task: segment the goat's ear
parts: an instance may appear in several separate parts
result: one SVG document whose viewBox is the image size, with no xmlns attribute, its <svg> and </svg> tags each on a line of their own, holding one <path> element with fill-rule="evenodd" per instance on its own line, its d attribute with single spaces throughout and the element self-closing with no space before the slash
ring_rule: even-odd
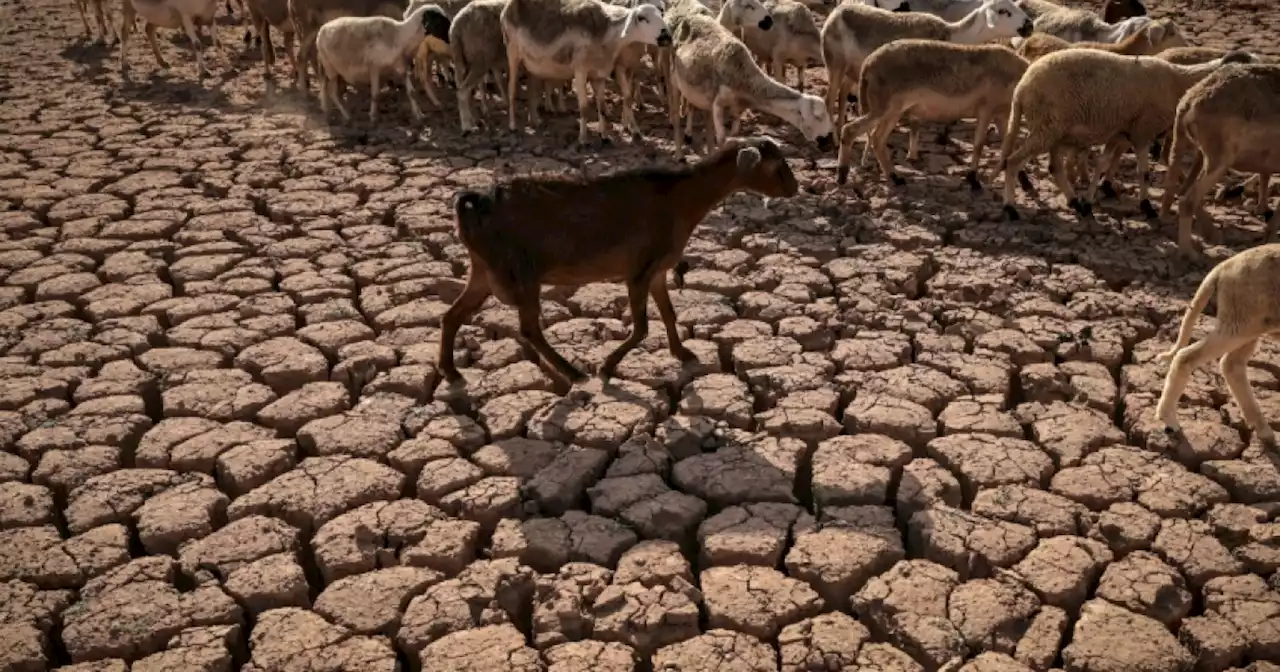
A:
<svg viewBox="0 0 1280 672">
<path fill-rule="evenodd" d="M 762 158 L 760 152 L 757 148 L 748 146 L 739 150 L 737 156 L 737 167 L 740 172 L 744 173 L 749 172 L 754 169 L 760 162 Z"/>
</svg>

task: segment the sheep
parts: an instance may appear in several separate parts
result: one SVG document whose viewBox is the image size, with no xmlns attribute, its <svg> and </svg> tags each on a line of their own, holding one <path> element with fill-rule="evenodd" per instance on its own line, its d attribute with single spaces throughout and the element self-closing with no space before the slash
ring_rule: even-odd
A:
<svg viewBox="0 0 1280 672">
<path fill-rule="evenodd" d="M 128 76 L 128 38 L 137 17 L 143 18 L 144 32 L 159 66 L 165 70 L 170 66 L 160 53 L 155 34 L 156 28 L 182 29 L 190 41 L 197 65 L 197 77 L 203 78 L 207 73 L 204 61 L 202 44 L 196 24 L 207 24 L 214 48 L 220 48 L 214 17 L 218 7 L 217 0 L 122 0 L 122 19 L 119 33 L 120 41 L 120 68 L 122 76 Z"/>
<path fill-rule="evenodd" d="M 895 0 L 858 0 L 861 4 L 891 11 L 927 13 L 952 23 L 962 20 L 982 4 L 982 0 L 903 0 L 899 3 Z"/>
<path fill-rule="evenodd" d="M 579 107 L 579 144 L 585 144 L 587 137 L 587 82 L 591 80 L 602 136 L 608 137 L 612 132 L 603 112 L 603 79 L 615 70 L 619 50 L 627 44 L 640 43 L 667 46 L 671 44 L 671 36 L 661 13 L 656 7 L 646 4 L 630 9 L 594 0 L 509 0 L 500 17 L 508 54 L 509 130 L 516 132 L 516 85 L 522 64 L 531 74 L 530 91 L 531 101 L 536 101 L 540 84 L 536 78 L 555 80 L 572 79 Z M 626 72 L 618 72 L 624 112 L 631 107 L 630 86 Z M 530 124 L 538 125 L 537 104 L 530 104 Z"/>
<path fill-rule="evenodd" d="M 1047 33 L 1034 33 L 1021 41 L 1017 48 L 1018 54 L 1032 62 L 1050 53 L 1070 48 L 1088 48 L 1125 55 L 1156 55 L 1170 49 L 1187 47 L 1188 42 L 1175 23 L 1167 19 L 1151 21 L 1119 42 L 1071 42 Z"/>
<path fill-rule="evenodd" d="M 506 50 L 503 41 L 500 17 L 507 0 L 475 0 L 459 11 L 450 28 L 450 48 L 457 84 L 456 90 L 461 129 L 465 133 L 475 129 L 476 125 L 471 108 L 473 93 L 490 74 L 501 89 L 503 81 L 502 73 L 506 67 Z M 488 115 L 484 91 L 480 88 L 481 113 Z M 509 93 L 502 96 L 510 102 Z"/>
<path fill-rule="evenodd" d="M 1280 305 L 1276 302 L 1280 291 L 1280 244 L 1265 244 L 1238 253 L 1214 267 L 1202 281 L 1183 318 L 1175 346 L 1155 357 L 1158 362 L 1170 364 L 1155 414 L 1167 434 L 1175 435 L 1182 431 L 1177 416 L 1177 406 L 1181 395 L 1195 370 L 1215 358 L 1219 358 L 1219 368 L 1231 395 L 1243 413 L 1246 422 L 1266 446 L 1276 447 L 1275 433 L 1262 413 L 1247 376 L 1247 365 L 1258 346 L 1260 338 L 1280 331 Z M 1197 318 L 1212 297 L 1217 299 L 1216 326 L 1208 336 L 1192 345 L 1188 345 Z"/>
<path fill-rule="evenodd" d="M 308 71 L 315 60 L 316 36 L 321 26 L 330 20 L 346 16 L 359 17 L 382 16 L 398 20 L 404 16 L 408 0 L 287 0 L 289 14 L 294 24 L 294 31 L 298 44 L 295 60 L 296 72 L 296 87 L 303 93 L 309 90 Z"/>
<path fill-rule="evenodd" d="M 771 76 L 785 85 L 787 64 L 794 64 L 797 70 L 797 90 L 804 91 L 804 72 L 810 62 L 820 63 L 822 58 L 821 34 L 812 12 L 807 6 L 793 0 L 770 0 L 770 4 L 764 7 L 770 19 L 767 28 L 765 23 L 747 23 L 741 27 L 741 38 L 751 52 L 759 58 Z M 731 6 L 738 4 L 735 0 L 728 0 L 722 8 L 722 17 L 728 12 Z"/>
<path fill-rule="evenodd" d="M 1015 90 L 1007 130 L 1002 143 L 1001 164 L 1005 173 L 1004 212 L 1011 221 L 1019 218 L 1013 204 L 1013 179 L 1030 157 L 1049 150 L 1051 173 L 1070 206 L 1081 216 L 1090 216 L 1096 181 L 1091 180 L 1087 198 L 1078 198 L 1066 176 L 1063 149 L 1083 149 L 1125 138 L 1135 147 L 1149 147 L 1158 135 L 1171 128 L 1178 98 L 1189 88 L 1224 63 L 1253 59 L 1242 52 L 1233 52 L 1220 60 L 1197 66 L 1179 66 L 1149 55 L 1129 57 L 1091 49 L 1072 49 L 1052 53 L 1031 64 Z M 1155 212 L 1147 198 L 1149 153 L 1136 152 L 1142 213 L 1154 218 Z M 1030 133 L 1016 152 L 1013 147 L 1024 118 Z M 1023 180 L 1024 189 L 1030 182 Z"/>
<path fill-rule="evenodd" d="M 100 34 L 97 42 L 109 45 L 110 39 L 114 34 L 106 17 L 110 14 L 110 8 L 106 0 L 76 0 L 76 5 L 84 26 L 84 35 L 86 39 L 92 38 L 93 34 L 89 21 L 88 14 L 89 5 L 92 4 L 95 18 Z"/>
<path fill-rule="evenodd" d="M 913 38 L 972 44 L 1032 33 L 1032 21 L 1010 0 L 983 0 L 982 4 L 962 21 L 950 23 L 931 15 L 912 12 L 896 13 L 852 3 L 840 5 L 829 15 L 821 31 L 823 60 L 828 72 L 827 106 L 833 115 L 838 114 L 837 124 L 843 128 L 847 111 L 843 102 L 850 83 L 857 80 L 863 61 L 877 48 L 894 40 Z"/>
<path fill-rule="evenodd" d="M 1106 0 L 1101 11 L 1103 22 L 1114 24 L 1128 18 L 1147 15 L 1147 10 L 1140 0 Z"/>
<path fill-rule="evenodd" d="M 1049 0 L 1016 0 L 1016 4 L 1034 21 L 1042 16 L 1066 9 L 1062 4 Z"/>
<path fill-rule="evenodd" d="M 1083 9 L 1062 8 L 1058 10 L 1044 14 L 1034 20 L 1035 32 L 1050 34 L 1071 42 L 1106 42 L 1113 43 L 1124 39 L 1152 21 L 1150 16 L 1140 16 L 1128 18 L 1116 23 L 1108 23 L 1094 13 Z"/>
<path fill-rule="evenodd" d="M 1274 237 L 1278 221 L 1268 204 L 1270 174 L 1280 172 L 1280 154 L 1275 149 L 1280 138 L 1280 65 L 1252 64 L 1222 67 L 1189 89 L 1178 103 L 1170 152 L 1170 164 L 1160 215 L 1167 216 L 1178 185 L 1182 154 L 1196 155 L 1196 164 L 1188 175 L 1179 204 L 1178 247 L 1184 253 L 1191 253 L 1191 227 L 1206 194 L 1231 168 L 1259 174 L 1259 198 L 1254 212 L 1268 222 L 1264 240 Z"/>
<path fill-rule="evenodd" d="M 620 86 L 625 81 L 634 91 L 630 93 L 624 92 L 624 99 L 631 99 L 631 104 L 622 110 L 622 124 L 634 134 L 640 134 L 640 128 L 634 116 L 634 106 L 638 101 L 640 88 L 634 78 L 640 68 L 645 55 L 650 54 L 656 67 L 658 63 L 659 50 L 669 49 L 669 47 L 660 48 L 642 43 L 632 43 L 623 47 L 619 52 L 616 67 L 618 81 Z M 665 14 L 666 6 L 664 0 L 608 0 L 613 4 L 631 9 L 643 4 L 652 5 Z M 666 97 L 661 90 L 662 83 L 659 82 L 659 99 L 665 101 Z"/>
<path fill-rule="evenodd" d="M 821 98 L 795 90 L 772 79 L 756 64 L 746 46 L 716 20 L 706 16 L 689 16 L 679 26 L 679 40 L 673 54 L 672 77 L 679 92 L 691 108 L 710 112 L 716 146 L 722 145 L 726 138 L 724 123 L 725 108 L 731 108 L 735 129 L 738 124 L 738 113 L 745 108 L 752 108 L 778 117 L 798 128 L 809 142 L 815 142 L 822 152 L 835 146 L 832 121 Z M 677 149 L 681 148 L 684 137 L 676 127 Z M 692 126 L 692 113 L 688 121 L 688 128 Z"/>
<path fill-rule="evenodd" d="M 680 264 L 683 250 L 698 223 L 729 194 L 744 189 L 775 198 L 793 197 L 799 185 L 777 143 L 768 137 L 734 139 L 696 165 L 632 169 L 590 178 L 551 175 L 519 177 L 484 191 L 460 191 L 454 201 L 457 235 L 468 250 L 470 265 L 464 289 L 442 317 L 437 365 L 445 380 L 456 382 L 461 378 L 453 359 L 454 341 L 459 329 L 491 294 L 519 312 L 519 337 L 525 350 L 551 376 L 559 393 L 586 377 L 548 345 L 540 326 L 540 288 L 544 285 L 576 285 L 606 281 L 625 281 L 629 293 L 633 331 L 604 361 L 598 372 L 607 381 L 623 358 L 648 335 L 647 298 L 652 295 L 662 319 L 671 353 L 684 363 L 696 357 L 682 342 L 667 287 L 666 271 Z"/>
<path fill-rule="evenodd" d="M 413 95 L 412 74 L 406 63 L 424 39 L 449 43 L 450 18 L 437 5 L 421 5 L 398 21 L 384 16 L 360 17 L 339 17 L 328 22 L 317 32 L 316 47 L 324 78 L 321 100 L 324 113 L 328 114 L 328 101 L 333 102 L 347 121 L 352 117 L 338 97 L 338 78 L 351 85 L 368 83 L 370 87 L 370 122 L 376 124 L 381 78 L 385 72 L 404 77 L 406 92 L 414 117 L 421 119 L 422 113 Z"/>
<path fill-rule="evenodd" d="M 442 42 L 435 40 L 424 40 L 413 58 L 415 66 L 418 70 L 421 85 L 428 98 L 436 108 L 441 108 L 441 102 L 430 75 L 433 63 L 439 63 L 443 75 L 451 58 L 451 52 Z M 411 0 L 405 10 L 406 14 L 423 5 L 436 4 L 452 22 L 463 8 L 469 4 L 472 0 Z"/>
<path fill-rule="evenodd" d="M 870 130 L 867 144 L 873 147 L 883 175 L 899 186 L 905 182 L 893 169 L 885 142 L 902 116 L 909 115 L 915 120 L 950 122 L 976 116 L 976 131 L 970 170 L 965 178 L 975 191 L 981 188 L 977 174 L 990 123 L 994 120 L 998 127 L 1005 128 L 1014 90 L 1030 64 L 1008 47 L 1000 45 L 966 45 L 928 40 L 909 39 L 896 41 L 881 47 L 871 54 L 863 64 L 858 98 L 863 114 L 841 130 L 837 183 L 844 184 L 847 180 L 853 140 Z M 917 142 L 918 131 L 913 129 L 912 139 Z"/>
<path fill-rule="evenodd" d="M 1192 65 L 1204 63 L 1220 58 L 1226 54 L 1229 50 L 1206 47 L 1183 46 L 1181 47 L 1167 49 L 1157 54 L 1158 58 L 1180 65 Z"/>
<path fill-rule="evenodd" d="M 296 74 L 298 65 L 295 59 L 294 46 L 294 25 L 290 16 L 288 0 L 247 0 L 247 10 L 252 24 L 258 35 L 264 66 L 264 80 L 270 82 L 272 78 L 271 71 L 275 61 L 275 50 L 270 37 L 270 29 L 274 28 L 282 34 L 285 48 L 285 55 Z"/>
</svg>

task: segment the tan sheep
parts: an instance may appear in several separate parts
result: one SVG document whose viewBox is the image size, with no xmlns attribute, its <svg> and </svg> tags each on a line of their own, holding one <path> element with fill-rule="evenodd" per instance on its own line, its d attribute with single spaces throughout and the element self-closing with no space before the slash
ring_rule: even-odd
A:
<svg viewBox="0 0 1280 672">
<path fill-rule="evenodd" d="M 766 70 L 775 80 L 787 84 L 786 69 L 789 64 L 797 68 L 797 90 L 804 91 L 804 73 L 810 62 L 820 63 L 822 59 L 821 34 L 813 12 L 802 3 L 791 0 L 771 0 L 764 5 L 772 19 L 772 26 L 766 30 L 757 25 L 744 25 L 739 36 L 756 57 L 760 59 Z M 726 1 L 724 8 L 730 7 L 731 3 Z"/>
<path fill-rule="evenodd" d="M 1178 247 L 1185 253 L 1192 252 L 1191 227 L 1196 214 L 1201 214 L 1202 200 L 1211 188 L 1221 180 L 1231 168 L 1259 174 L 1259 197 L 1255 212 L 1268 222 L 1264 241 L 1274 237 L 1277 221 L 1268 203 L 1268 189 L 1271 174 L 1280 171 L 1280 101 L 1280 65 L 1251 64 L 1224 66 L 1188 90 L 1177 105 L 1173 134 L 1170 163 L 1161 210 L 1161 215 L 1167 215 L 1177 189 L 1183 154 L 1195 156 L 1196 163 L 1186 178 L 1179 204 Z"/>
<path fill-rule="evenodd" d="M 91 4 L 99 31 L 98 42 L 109 46 L 113 30 L 106 18 L 111 15 L 111 8 L 107 0 L 76 0 L 76 5 L 84 26 L 84 34 L 86 39 L 92 38 L 93 34 L 89 21 L 88 12 Z"/>
<path fill-rule="evenodd" d="M 1149 23 L 1119 42 L 1071 42 L 1047 33 L 1035 33 L 1023 40 L 1017 47 L 1018 53 L 1029 61 L 1033 62 L 1050 53 L 1069 48 L 1087 48 L 1125 55 L 1156 55 L 1170 49 L 1185 47 L 1188 43 L 1181 31 L 1174 22 L 1168 19 L 1161 19 Z"/>
<path fill-rule="evenodd" d="M 1071 42 L 1117 42 L 1127 37 L 1152 21 L 1150 16 L 1138 16 L 1124 19 L 1116 23 L 1109 23 L 1093 12 L 1087 10 L 1064 7 L 1038 16 L 1034 21 L 1035 32 L 1051 34 Z"/>
<path fill-rule="evenodd" d="M 863 115 L 842 128 L 837 178 L 839 184 L 847 182 L 853 140 L 870 130 L 867 144 L 873 148 L 883 175 L 896 184 L 905 183 L 893 170 L 886 144 L 887 138 L 905 114 L 915 121 L 952 122 L 967 118 L 976 118 L 975 137 L 970 170 L 966 177 L 974 191 L 981 188 L 977 172 L 991 121 L 1006 128 L 1013 92 L 1030 64 L 1012 50 L 1002 45 L 965 45 L 929 40 L 899 40 L 877 49 L 864 62 L 858 98 Z M 912 146 L 918 143 L 918 129 L 912 126 Z"/>
<path fill-rule="evenodd" d="M 1005 173 L 1004 208 L 1007 218 L 1017 219 L 1013 189 L 1014 177 L 1031 157 L 1050 151 L 1050 167 L 1055 182 L 1072 208 L 1082 216 L 1090 216 L 1097 182 L 1091 180 L 1087 197 L 1078 198 L 1066 175 L 1064 149 L 1090 148 L 1126 138 L 1136 147 L 1149 147 L 1157 136 L 1171 128 L 1178 100 L 1184 92 L 1224 63 L 1247 61 L 1253 57 L 1236 51 L 1217 61 L 1195 66 L 1178 66 L 1158 58 L 1145 56 L 1128 57 L 1091 49 L 1071 49 L 1050 54 L 1032 64 L 1015 90 L 1008 129 L 1002 143 L 1002 165 Z M 1157 216 L 1147 197 L 1149 153 L 1141 150 L 1137 155 L 1141 208 L 1148 217 Z M 1030 134 L 1015 152 L 1014 145 L 1024 119 Z M 1108 166 L 1102 164 L 1100 172 L 1105 172 Z"/>
<path fill-rule="evenodd" d="M 1266 445 L 1275 447 L 1275 434 L 1261 410 L 1248 380 L 1247 365 L 1258 346 L 1260 338 L 1280 331 L 1280 244 L 1265 244 L 1239 253 L 1214 267 L 1202 281 L 1182 320 L 1176 344 L 1168 351 L 1157 356 L 1158 362 L 1171 362 L 1156 410 L 1156 416 L 1170 434 L 1180 432 L 1176 406 L 1194 370 L 1219 357 L 1219 367 L 1231 395 L 1243 413 L 1246 422 Z M 1216 327 L 1207 337 L 1188 346 L 1197 318 L 1212 297 L 1217 299 Z"/>
<path fill-rule="evenodd" d="M 264 79 L 268 84 L 273 81 L 272 69 L 275 62 L 275 51 L 270 35 L 272 27 L 283 35 L 285 55 L 296 75 L 298 65 L 295 60 L 294 43 L 294 24 L 290 16 L 288 0 L 246 0 L 248 13 L 252 24 L 257 33 L 264 65 L 263 72 Z"/>
<path fill-rule="evenodd" d="M 321 26 L 332 19 L 349 16 L 357 17 L 382 16 L 397 20 L 403 19 L 408 0 L 288 0 L 288 11 L 294 25 L 294 33 L 298 40 L 298 45 L 295 62 L 298 91 L 306 93 L 309 89 L 308 72 L 312 65 L 318 65 L 316 58 L 316 36 Z"/>
<path fill-rule="evenodd" d="M 826 103 L 838 126 L 843 126 L 847 115 L 846 95 L 856 84 L 864 60 L 879 47 L 899 39 L 927 39 L 965 44 L 975 44 L 1031 34 L 1032 23 L 1025 13 L 1010 0 L 984 0 L 980 6 L 961 22 L 949 23 L 933 15 L 913 12 L 894 12 L 851 2 L 840 4 L 828 17 L 821 30 L 823 59 L 828 72 L 829 85 Z"/>
<path fill-rule="evenodd" d="M 482 85 L 487 77 L 491 75 L 504 99 L 510 100 L 503 90 L 507 57 L 502 35 L 500 17 L 507 0 L 475 0 L 458 12 L 450 28 L 450 49 L 457 82 L 457 98 L 461 129 L 465 133 L 477 128 L 470 104 L 474 93 L 478 88 L 482 115 L 488 114 L 485 92 Z"/>
</svg>

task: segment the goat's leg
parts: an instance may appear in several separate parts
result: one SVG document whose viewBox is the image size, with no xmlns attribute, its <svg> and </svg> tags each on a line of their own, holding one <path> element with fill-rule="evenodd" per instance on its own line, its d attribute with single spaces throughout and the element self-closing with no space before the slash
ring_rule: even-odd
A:
<svg viewBox="0 0 1280 672">
<path fill-rule="evenodd" d="M 1180 427 L 1177 417 L 1177 407 L 1182 393 L 1195 371 L 1208 362 L 1245 346 L 1253 338 L 1230 336 L 1215 331 L 1199 341 L 1179 350 L 1172 358 L 1164 383 L 1162 392 L 1156 407 L 1156 417 L 1168 430 L 1177 431 Z"/>
<path fill-rule="evenodd" d="M 411 112 L 415 120 L 421 120 L 424 115 L 416 100 L 412 84 L 413 76 L 413 67 L 407 67 L 403 73 L 404 77 L 405 94 L 408 99 L 411 108 Z M 435 102 L 438 109 L 441 106 L 437 99 Z"/>
<path fill-rule="evenodd" d="M 683 345 L 679 333 L 676 315 L 669 295 L 666 276 L 665 272 L 656 274 L 649 287 L 649 292 L 657 306 L 665 327 L 670 352 L 681 362 L 693 361 L 697 359 L 695 354 Z"/>
<path fill-rule="evenodd" d="M 519 320 L 520 336 L 535 349 L 545 362 L 555 370 L 562 378 L 557 384 L 558 391 L 564 394 L 572 383 L 586 380 L 587 376 L 552 348 L 546 340 L 541 327 L 541 308 L 538 288 L 535 284 L 531 291 L 521 292 L 517 298 L 517 308 Z"/>
<path fill-rule="evenodd" d="M 422 63 L 422 75 L 421 79 L 425 94 L 432 103 L 438 109 L 442 109 L 443 105 L 436 91 L 434 83 L 430 74 L 430 70 L 435 59 L 427 46 L 427 41 L 423 41 L 421 49 L 426 52 Z"/>
<path fill-rule="evenodd" d="M 461 377 L 454 361 L 454 351 L 456 336 L 462 324 L 469 320 L 491 294 L 486 275 L 473 270 L 468 276 L 466 284 L 462 292 L 442 317 L 441 323 L 440 342 L 438 350 L 437 368 L 448 381 L 458 381 Z"/>
<path fill-rule="evenodd" d="M 608 355 L 599 370 L 600 377 L 606 381 L 612 376 L 617 366 L 626 355 L 635 348 L 647 337 L 648 329 L 647 303 L 649 296 L 649 292 L 654 281 L 654 277 L 640 277 L 627 283 L 631 315 L 633 323 L 631 333 L 615 350 Z M 666 281 L 662 273 L 657 276 Z"/>
<path fill-rule="evenodd" d="M 1247 374 L 1247 364 L 1258 348 L 1259 338 L 1254 338 L 1238 348 L 1223 355 L 1220 361 L 1220 371 L 1232 396 L 1241 410 L 1247 423 L 1263 443 L 1270 445 L 1275 445 L 1275 434 L 1266 419 L 1251 388 Z"/>
</svg>

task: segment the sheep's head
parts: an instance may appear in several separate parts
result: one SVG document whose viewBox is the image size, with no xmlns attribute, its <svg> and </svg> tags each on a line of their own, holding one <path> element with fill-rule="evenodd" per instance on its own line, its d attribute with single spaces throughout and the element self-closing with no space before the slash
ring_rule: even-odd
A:
<svg viewBox="0 0 1280 672">
<path fill-rule="evenodd" d="M 1251 64 L 1261 62 L 1257 57 L 1248 51 L 1240 50 L 1232 50 L 1222 56 L 1220 60 L 1221 65 L 1236 64 Z"/>
<path fill-rule="evenodd" d="M 661 47 L 670 46 L 672 42 L 671 34 L 660 10 L 652 4 L 642 4 L 630 10 L 620 36 L 626 41 L 654 44 Z"/>
<path fill-rule="evenodd" d="M 769 11 L 760 0 L 725 0 L 724 8 L 731 19 L 734 28 L 742 28 L 753 25 L 763 30 L 769 30 L 773 24 L 773 19 Z"/>
<path fill-rule="evenodd" d="M 798 117 L 795 121 L 795 125 L 809 142 L 815 142 L 821 151 L 828 151 L 834 147 L 834 127 L 831 117 L 824 100 L 817 96 L 803 93 L 798 100 Z"/>
<path fill-rule="evenodd" d="M 771 198 L 795 196 L 799 189 L 797 180 L 775 140 L 768 136 L 738 139 L 730 145 L 736 149 L 736 164 L 741 183 L 745 188 Z"/>
<path fill-rule="evenodd" d="M 1172 48 L 1189 46 L 1189 42 L 1185 38 L 1180 30 L 1174 22 L 1168 19 L 1160 19 L 1147 25 L 1145 34 L 1153 49 L 1152 54 Z"/>
<path fill-rule="evenodd" d="M 451 20 L 447 13 L 437 5 L 429 4 L 418 9 L 421 13 L 420 19 L 428 46 L 431 51 L 437 53 L 448 53 L 449 36 Z"/>
<path fill-rule="evenodd" d="M 665 0 L 631 0 L 632 4 L 629 6 L 636 7 L 646 5 L 650 5 L 656 7 L 659 11 L 661 13 L 665 15 L 666 5 Z"/>
<path fill-rule="evenodd" d="M 1027 37 L 1033 32 L 1034 24 L 1028 15 L 1011 0 L 984 0 L 981 9 L 987 30 L 991 33 L 991 37 L 995 39 L 1011 38 L 1015 36 Z"/>
<path fill-rule="evenodd" d="M 1146 16 L 1147 10 L 1140 0 L 1107 0 L 1103 7 L 1102 16 L 1103 20 L 1108 23 L 1116 23 L 1124 19 L 1139 16 Z"/>
<path fill-rule="evenodd" d="M 910 3 L 906 0 L 862 0 L 862 4 L 873 7 L 897 13 L 907 12 L 911 11 Z"/>
</svg>

